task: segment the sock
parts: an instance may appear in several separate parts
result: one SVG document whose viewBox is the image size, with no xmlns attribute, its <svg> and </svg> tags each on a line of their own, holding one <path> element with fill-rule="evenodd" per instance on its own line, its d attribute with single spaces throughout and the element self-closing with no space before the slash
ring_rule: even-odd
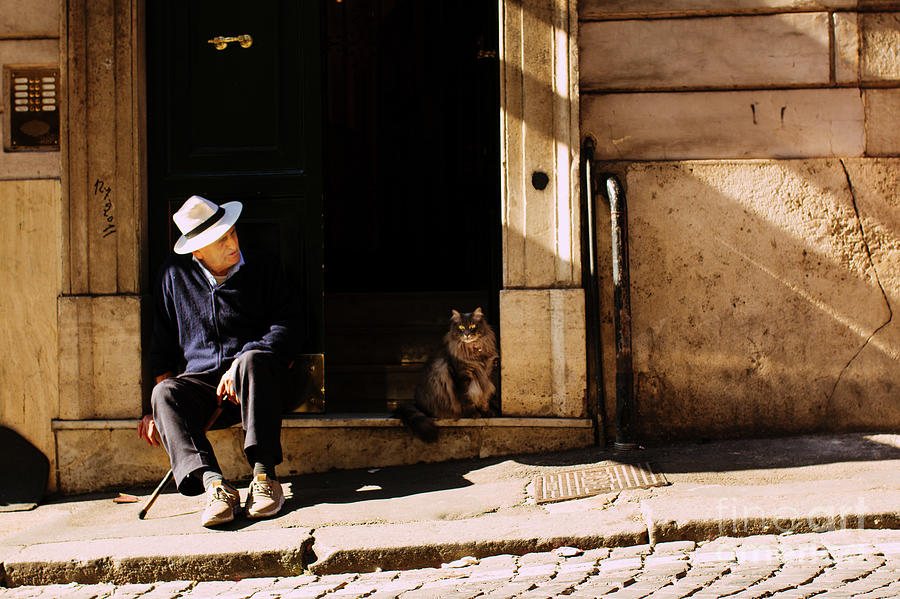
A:
<svg viewBox="0 0 900 599">
<path fill-rule="evenodd" d="M 223 476 L 221 473 L 208 469 L 202 470 L 202 479 L 204 487 L 207 491 L 215 481 L 224 482 Z"/>
<path fill-rule="evenodd" d="M 254 462 L 253 470 L 253 474 L 254 478 L 260 474 L 264 474 L 267 478 L 271 479 L 275 479 L 275 469 L 274 464 L 259 462 Z"/>
</svg>

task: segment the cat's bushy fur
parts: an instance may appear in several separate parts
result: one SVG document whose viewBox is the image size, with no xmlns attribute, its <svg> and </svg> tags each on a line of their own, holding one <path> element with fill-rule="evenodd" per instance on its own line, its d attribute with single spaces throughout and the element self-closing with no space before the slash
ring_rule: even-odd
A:
<svg viewBox="0 0 900 599">
<path fill-rule="evenodd" d="M 495 333 L 483 314 L 480 307 L 473 312 L 464 314 L 452 309 L 451 323 L 440 348 L 427 362 L 415 391 L 414 403 L 402 403 L 394 413 L 405 422 L 419 438 L 432 443 L 437 437 L 437 429 L 433 422 L 434 418 L 457 418 L 495 415 L 490 403 L 496 392 L 494 377 L 495 363 L 498 357 Z"/>
</svg>

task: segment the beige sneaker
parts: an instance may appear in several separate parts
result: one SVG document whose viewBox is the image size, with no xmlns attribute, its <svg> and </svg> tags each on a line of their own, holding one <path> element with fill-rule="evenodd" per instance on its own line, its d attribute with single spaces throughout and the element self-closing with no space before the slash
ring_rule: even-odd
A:
<svg viewBox="0 0 900 599">
<path fill-rule="evenodd" d="M 210 527 L 219 525 L 233 521 L 240 506 L 240 498 L 238 492 L 232 487 L 226 483 L 220 482 L 214 482 L 210 488 L 206 491 L 207 505 L 201 517 L 201 522 L 204 527 Z"/>
<path fill-rule="evenodd" d="M 250 483 L 245 509 L 248 518 L 262 518 L 274 516 L 279 512 L 285 501 L 281 485 L 277 480 L 269 478 L 264 474 L 258 474 Z"/>
</svg>

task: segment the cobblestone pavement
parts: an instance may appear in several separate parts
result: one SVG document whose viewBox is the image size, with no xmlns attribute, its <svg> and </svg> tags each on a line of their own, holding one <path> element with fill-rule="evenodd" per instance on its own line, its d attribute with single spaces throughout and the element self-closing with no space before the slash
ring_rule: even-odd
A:
<svg viewBox="0 0 900 599">
<path fill-rule="evenodd" d="M 221 599 L 308 599 L 317 598 L 426 599 L 511 598 L 532 599 L 560 597 L 579 598 L 613 597 L 623 599 L 654 598 L 710 598 L 751 599 L 768 597 L 798 599 L 809 597 L 876 599 L 900 597 L 900 531 L 841 531 L 817 534 L 723 538 L 708 543 L 678 542 L 579 552 L 563 548 L 554 552 L 495 556 L 468 563 L 463 560 L 448 567 L 403 571 L 206 582 L 177 581 L 152 584 L 101 585 L 61 585 L 0 589 L 0 597 L 14 599 L 64 597 L 77 599 L 114 598 L 164 599 L 214 597 Z"/>
</svg>

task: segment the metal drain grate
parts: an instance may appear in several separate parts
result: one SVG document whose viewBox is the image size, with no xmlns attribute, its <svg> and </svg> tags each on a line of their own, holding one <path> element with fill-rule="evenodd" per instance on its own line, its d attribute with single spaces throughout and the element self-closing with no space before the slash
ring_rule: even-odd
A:
<svg viewBox="0 0 900 599">
<path fill-rule="evenodd" d="M 533 492 L 536 502 L 540 504 L 587 497 L 599 494 L 635 488 L 647 488 L 667 485 L 668 482 L 663 474 L 656 473 L 647 462 L 633 465 L 626 464 L 541 475 L 533 479 Z"/>
</svg>

